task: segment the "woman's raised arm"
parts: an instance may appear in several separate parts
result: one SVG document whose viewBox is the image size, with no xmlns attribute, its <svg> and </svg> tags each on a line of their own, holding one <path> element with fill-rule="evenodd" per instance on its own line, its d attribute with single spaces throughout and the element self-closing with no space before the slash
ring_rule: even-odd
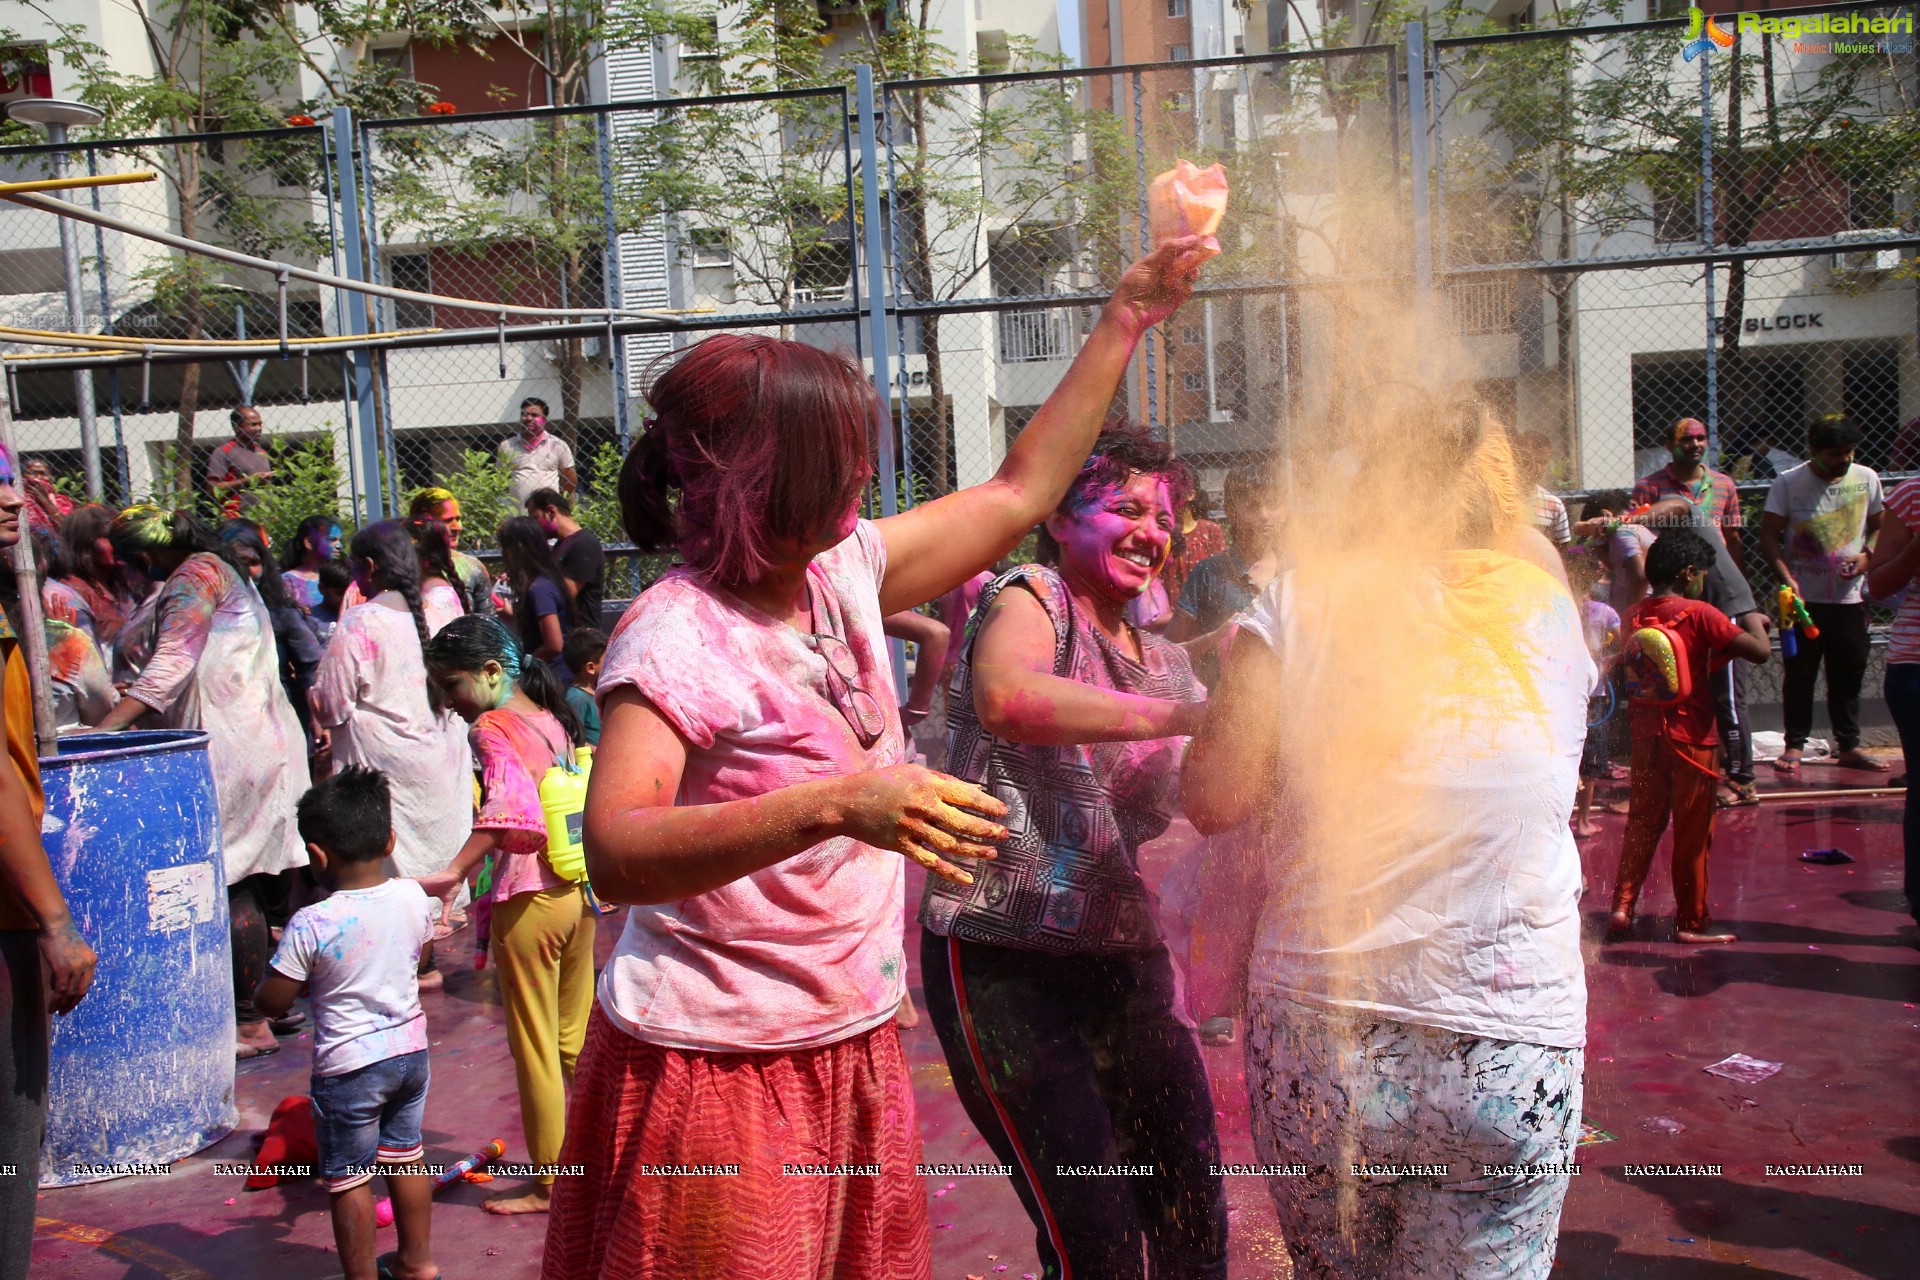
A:
<svg viewBox="0 0 1920 1280">
<path fill-rule="evenodd" d="M 1190 296 L 1199 267 L 1219 250 L 1212 236 L 1191 236 L 1169 241 L 1125 271 L 1099 320 L 1061 382 L 1014 441 L 993 478 L 877 523 L 887 547 L 888 569 L 880 594 L 883 615 L 911 608 L 939 596 L 1002 557 L 1055 508 L 1092 447 L 1134 349 L 1146 332 L 1172 314 Z"/>
</svg>

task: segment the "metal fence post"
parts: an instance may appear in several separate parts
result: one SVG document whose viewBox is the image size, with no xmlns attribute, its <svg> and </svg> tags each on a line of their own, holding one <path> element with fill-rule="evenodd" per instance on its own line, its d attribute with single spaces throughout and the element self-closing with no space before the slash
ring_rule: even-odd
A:
<svg viewBox="0 0 1920 1280">
<path fill-rule="evenodd" d="M 879 471 L 883 479 L 879 495 L 882 516 L 896 515 L 898 508 L 898 470 L 892 426 L 891 400 L 890 339 L 886 318 L 886 276 L 883 250 L 875 88 L 872 67 L 864 62 L 855 68 L 862 179 L 862 213 L 865 221 L 864 262 L 866 278 L 865 321 L 873 368 L 872 375 L 880 407 Z"/>
<path fill-rule="evenodd" d="M 378 431 L 373 363 L 370 351 L 363 345 L 353 350 L 352 365 L 356 401 L 354 429 L 358 437 L 359 480 L 364 519 L 371 522 L 385 518 L 384 492 L 379 473 L 382 454 Z M 349 107 L 335 107 L 331 121 L 346 276 L 365 283 L 370 280 L 362 236 L 360 202 L 354 153 L 355 136 Z M 347 292 L 345 314 L 349 336 L 364 338 L 369 332 L 367 295 L 355 290 Z"/>
<path fill-rule="evenodd" d="M 1427 89 L 1427 64 L 1423 22 L 1413 21 L 1407 24 L 1405 39 L 1408 84 L 1407 105 L 1409 120 L 1410 199 L 1416 326 L 1420 331 L 1431 332 L 1436 315 L 1430 186 L 1431 165 Z M 1431 344 L 1422 351 L 1423 372 L 1431 378 Z"/>
<path fill-rule="evenodd" d="M 875 84 L 871 66 L 863 62 L 856 67 L 856 86 L 862 174 L 862 209 L 865 225 L 864 243 L 866 280 L 865 316 L 873 369 L 872 375 L 878 399 L 880 507 L 883 517 L 897 514 L 899 478 L 890 405 L 890 349 L 886 310 L 886 272 L 883 254 Z M 907 682 L 904 644 L 896 639 L 888 642 L 896 691 L 905 691 Z"/>
<path fill-rule="evenodd" d="M 596 116 L 596 148 L 602 193 L 605 245 L 603 256 L 603 288 L 607 307 L 617 310 L 625 305 L 619 254 L 619 227 L 615 203 L 610 114 L 602 112 Z M 610 322 L 606 336 L 608 365 L 612 386 L 616 436 L 622 458 L 631 446 L 632 438 L 625 340 L 616 336 Z"/>
<path fill-rule="evenodd" d="M 901 240 L 897 217 L 899 203 L 892 117 L 888 109 L 891 95 L 884 83 L 880 89 L 881 119 L 887 168 L 888 197 L 886 235 L 890 251 L 888 263 L 891 287 L 896 301 L 909 296 L 902 265 Z M 906 357 L 908 350 L 908 319 L 897 307 L 892 331 L 900 358 L 895 375 L 898 383 L 897 407 L 893 416 L 899 432 L 902 472 L 907 477 L 909 496 L 914 492 L 915 455 L 909 406 L 910 386 L 907 378 Z"/>
<path fill-rule="evenodd" d="M 388 360 L 383 350 L 373 357 L 372 369 L 377 396 L 377 424 L 386 472 L 386 484 L 383 489 L 390 497 L 390 509 L 397 513 L 404 505 L 404 482 L 398 464 Z M 373 137 L 362 125 L 356 132 L 360 154 L 367 170 L 363 194 L 365 279 L 391 286 L 390 272 L 382 261 L 377 209 L 371 176 Z M 395 304 L 389 299 L 373 297 L 364 299 L 369 304 L 371 322 L 368 332 L 380 332 L 399 328 Z"/>
<path fill-rule="evenodd" d="M 1706 387 L 1705 415 L 1708 434 L 1706 461 L 1707 466 L 1719 465 L 1720 457 L 1718 429 L 1717 342 L 1719 325 L 1717 320 L 1713 262 L 1709 259 L 1703 265 L 1706 319 L 1705 373 Z M 1713 183 L 1713 119 L 1709 54 L 1699 56 L 1699 72 L 1701 103 L 1701 235 L 1703 247 L 1710 253 L 1716 241 Z M 1736 76 L 1729 92 L 1738 92 Z"/>
<path fill-rule="evenodd" d="M 118 485 L 118 500 L 122 505 L 132 501 L 130 468 L 125 439 L 123 410 L 117 368 L 108 368 L 109 401 L 114 427 L 114 444 L 117 456 L 116 476 Z M 94 230 L 95 260 L 101 305 L 101 325 L 103 333 L 112 329 L 114 318 L 108 272 L 104 228 L 96 223 Z M 99 176 L 98 151 L 90 148 L 88 152 L 88 176 Z M 96 214 L 102 211 L 100 188 L 95 187 L 90 190 L 91 205 Z"/>
</svg>

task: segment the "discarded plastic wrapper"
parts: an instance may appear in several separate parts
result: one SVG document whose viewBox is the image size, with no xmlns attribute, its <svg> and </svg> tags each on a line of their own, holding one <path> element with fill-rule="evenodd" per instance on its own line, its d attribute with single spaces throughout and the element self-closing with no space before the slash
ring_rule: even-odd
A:
<svg viewBox="0 0 1920 1280">
<path fill-rule="evenodd" d="M 1674 1136 L 1686 1131 L 1687 1126 L 1669 1117 L 1655 1116 L 1644 1119 L 1640 1126 L 1645 1132 Z"/>
<path fill-rule="evenodd" d="M 1168 240 L 1190 235 L 1212 235 L 1218 227 L 1225 213 L 1228 196 L 1227 177 L 1220 163 L 1201 169 L 1184 159 L 1178 159 L 1174 168 L 1160 174 L 1149 184 L 1147 195 L 1150 243 L 1155 247 Z"/>
<path fill-rule="evenodd" d="M 1757 1059 L 1744 1054 L 1734 1053 L 1721 1061 L 1703 1068 L 1707 1073 L 1747 1084 L 1756 1084 L 1769 1078 L 1783 1069 L 1783 1064 Z"/>
<path fill-rule="evenodd" d="M 1805 863 L 1824 865 L 1837 865 L 1854 861 L 1853 857 L 1839 848 L 1808 849 L 1801 854 L 1799 860 Z"/>
</svg>

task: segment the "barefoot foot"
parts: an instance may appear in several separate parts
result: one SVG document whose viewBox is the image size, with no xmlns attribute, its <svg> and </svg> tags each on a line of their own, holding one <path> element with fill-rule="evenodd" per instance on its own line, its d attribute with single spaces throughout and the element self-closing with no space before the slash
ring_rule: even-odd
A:
<svg viewBox="0 0 1920 1280">
<path fill-rule="evenodd" d="M 1709 924 L 1697 930 L 1676 930 L 1676 941 L 1683 944 L 1694 945 L 1706 945 L 1730 943 L 1738 940 L 1736 935 L 1720 927 Z"/>
<path fill-rule="evenodd" d="M 1591 837 L 1601 834 L 1602 828 L 1590 819 L 1577 822 L 1574 828 L 1574 833 L 1579 837 Z"/>
<path fill-rule="evenodd" d="M 1609 915 L 1607 931 L 1608 940 L 1624 940 L 1631 935 L 1633 924 L 1633 916 L 1627 911 L 1614 911 Z"/>
<path fill-rule="evenodd" d="M 507 1216 L 550 1212 L 551 1188 L 535 1184 L 519 1195 L 511 1197 L 499 1197 L 483 1201 L 481 1206 L 484 1211 L 493 1214 Z"/>
<path fill-rule="evenodd" d="M 269 1022 L 262 1020 L 257 1022 L 237 1024 L 236 1039 L 236 1060 L 243 1060 L 270 1055 L 278 1051 L 279 1046 L 274 1036 Z"/>
<path fill-rule="evenodd" d="M 920 1024 L 921 1016 L 912 998 L 911 993 L 907 992 L 903 997 L 896 1010 L 895 1019 L 896 1026 L 903 1029 L 914 1029 Z"/>
</svg>

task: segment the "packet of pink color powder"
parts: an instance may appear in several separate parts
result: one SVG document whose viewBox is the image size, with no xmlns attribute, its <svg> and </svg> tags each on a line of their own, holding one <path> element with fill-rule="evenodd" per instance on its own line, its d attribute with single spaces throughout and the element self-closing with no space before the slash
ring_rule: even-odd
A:
<svg viewBox="0 0 1920 1280">
<path fill-rule="evenodd" d="M 1758 1059 L 1736 1052 L 1721 1061 L 1703 1068 L 1707 1073 L 1747 1084 L 1757 1084 L 1773 1076 L 1783 1069 L 1783 1064 Z"/>
<path fill-rule="evenodd" d="M 1190 235 L 1211 235 L 1219 226 L 1227 206 L 1228 186 L 1224 167 L 1217 163 L 1202 170 L 1185 159 L 1178 159 L 1175 167 L 1156 176 L 1149 185 L 1147 193 L 1150 245 L 1155 247 L 1168 240 Z"/>
</svg>

